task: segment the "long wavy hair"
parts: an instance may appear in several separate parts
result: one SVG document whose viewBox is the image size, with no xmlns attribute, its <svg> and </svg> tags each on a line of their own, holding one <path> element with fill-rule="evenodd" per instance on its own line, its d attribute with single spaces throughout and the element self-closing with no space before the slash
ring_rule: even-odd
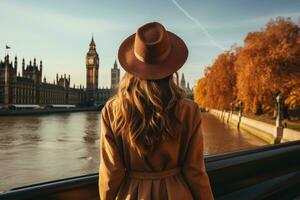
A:
<svg viewBox="0 0 300 200">
<path fill-rule="evenodd" d="M 114 118 L 112 125 L 117 134 L 123 134 L 129 143 L 131 147 L 135 149 L 141 155 L 148 153 L 153 151 L 155 146 L 159 144 L 161 140 L 170 137 L 175 137 L 175 132 L 171 124 L 172 121 L 178 121 L 178 119 L 175 115 L 175 108 L 180 99 L 184 98 L 186 92 L 178 86 L 178 74 L 175 73 L 165 78 L 158 80 L 143 80 L 129 73 L 126 73 L 121 81 L 117 92 L 112 99 L 114 102 Z"/>
</svg>

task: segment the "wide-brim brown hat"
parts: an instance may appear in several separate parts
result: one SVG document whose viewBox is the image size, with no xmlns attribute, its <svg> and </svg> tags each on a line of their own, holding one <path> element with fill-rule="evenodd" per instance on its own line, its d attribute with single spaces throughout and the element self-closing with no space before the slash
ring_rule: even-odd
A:
<svg viewBox="0 0 300 200">
<path fill-rule="evenodd" d="M 118 57 L 120 64 L 124 69 L 126 71 L 142 79 L 150 80 L 154 80 L 161 79 L 170 75 L 175 72 L 183 66 L 188 56 L 188 51 L 187 47 L 182 39 L 173 33 L 166 30 L 160 23 L 156 22 L 152 22 L 144 25 L 138 29 L 136 33 L 130 36 L 126 39 L 122 43 L 119 48 Z"/>
</svg>

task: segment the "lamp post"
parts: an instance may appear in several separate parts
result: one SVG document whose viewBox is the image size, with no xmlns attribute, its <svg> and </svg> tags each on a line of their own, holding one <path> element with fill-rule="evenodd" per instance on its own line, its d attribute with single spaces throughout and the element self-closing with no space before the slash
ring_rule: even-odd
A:
<svg viewBox="0 0 300 200">
<path fill-rule="evenodd" d="M 243 108 L 244 106 L 242 101 L 239 101 L 239 116 L 241 117 L 243 112 Z"/>
<path fill-rule="evenodd" d="M 244 105 L 242 101 L 239 101 L 239 118 L 237 126 L 238 129 L 240 126 L 241 120 L 243 112 Z"/>
<path fill-rule="evenodd" d="M 232 116 L 233 112 L 233 104 L 231 101 L 230 105 L 231 109 L 228 115 L 227 122 L 228 124 L 231 116 Z"/>
<path fill-rule="evenodd" d="M 276 127 L 280 127 L 284 126 L 282 124 L 282 115 L 281 111 L 282 103 L 282 97 L 280 94 L 276 97 L 277 107 L 277 114 L 276 123 Z"/>
<path fill-rule="evenodd" d="M 282 115 L 281 111 L 282 103 L 282 99 L 283 99 L 281 95 L 279 93 L 276 98 L 277 106 L 277 115 L 276 120 L 275 135 L 276 137 L 274 141 L 275 144 L 280 142 L 283 136 L 283 128 L 284 130 L 282 123 Z"/>
</svg>

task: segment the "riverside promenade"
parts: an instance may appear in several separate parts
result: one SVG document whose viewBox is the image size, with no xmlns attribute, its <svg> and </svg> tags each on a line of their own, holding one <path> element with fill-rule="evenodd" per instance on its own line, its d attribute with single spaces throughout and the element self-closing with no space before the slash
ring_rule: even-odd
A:
<svg viewBox="0 0 300 200">
<path fill-rule="evenodd" d="M 272 144 L 280 142 L 286 142 L 291 141 L 300 140 L 300 132 L 291 129 L 280 127 L 263 122 L 255 120 L 242 116 L 237 115 L 230 112 L 212 109 L 208 111 L 213 115 L 217 117 L 222 121 L 225 123 L 230 123 L 237 127 L 238 128 L 242 129 L 258 137 L 270 144 Z"/>
</svg>

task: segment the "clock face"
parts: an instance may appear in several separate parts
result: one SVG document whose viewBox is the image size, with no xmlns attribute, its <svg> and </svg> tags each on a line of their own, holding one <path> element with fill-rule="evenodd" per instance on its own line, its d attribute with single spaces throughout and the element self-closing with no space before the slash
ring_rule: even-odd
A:
<svg viewBox="0 0 300 200">
<path fill-rule="evenodd" d="M 89 58 L 88 61 L 89 64 L 93 64 L 94 63 L 94 59 L 93 58 Z"/>
</svg>

